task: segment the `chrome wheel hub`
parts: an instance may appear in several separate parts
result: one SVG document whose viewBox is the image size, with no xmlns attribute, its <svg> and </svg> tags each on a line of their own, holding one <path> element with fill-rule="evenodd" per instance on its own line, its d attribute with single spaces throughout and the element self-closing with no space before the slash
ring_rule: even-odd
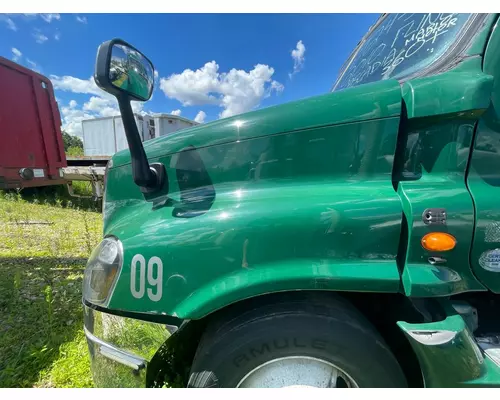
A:
<svg viewBox="0 0 500 400">
<path fill-rule="evenodd" d="M 356 382 L 346 373 L 332 363 L 312 357 L 298 356 L 280 358 L 269 361 L 259 366 L 247 374 L 238 384 L 237 388 L 337 388 L 335 387 L 350 388 L 357 387 Z"/>
</svg>

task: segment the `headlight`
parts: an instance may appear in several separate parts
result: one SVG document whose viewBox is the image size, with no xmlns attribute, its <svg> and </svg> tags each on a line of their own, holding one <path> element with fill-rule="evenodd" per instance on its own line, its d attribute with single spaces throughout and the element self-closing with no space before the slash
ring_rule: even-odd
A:
<svg viewBox="0 0 500 400">
<path fill-rule="evenodd" d="M 93 304 L 105 306 L 109 300 L 111 293 L 113 289 L 123 262 L 123 250 L 121 242 L 117 239 L 113 237 L 106 237 L 94 250 L 89 259 L 85 270 L 83 284 L 83 298 Z"/>
</svg>

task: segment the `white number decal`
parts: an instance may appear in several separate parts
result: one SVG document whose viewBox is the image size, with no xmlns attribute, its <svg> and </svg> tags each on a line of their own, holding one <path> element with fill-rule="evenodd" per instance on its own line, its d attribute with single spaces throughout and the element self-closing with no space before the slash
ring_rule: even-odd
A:
<svg viewBox="0 0 500 400">
<path fill-rule="evenodd" d="M 151 258 L 147 264 L 147 281 L 149 286 L 147 289 L 147 293 L 150 300 L 156 302 L 160 300 L 162 296 L 163 264 L 160 258 L 155 256 Z M 140 254 L 136 254 L 133 258 L 131 264 L 131 272 L 130 289 L 134 298 L 139 299 L 145 296 L 146 274 L 146 259 Z M 137 264 L 139 264 L 139 289 L 137 289 Z M 153 269 L 156 269 L 155 274 Z"/>
<path fill-rule="evenodd" d="M 143 297 L 145 292 L 145 268 L 146 264 L 145 259 L 141 254 L 136 254 L 133 258 L 131 264 L 131 277 L 130 286 L 131 292 L 134 297 L 138 299 Z M 137 290 L 136 280 L 137 272 L 137 263 L 141 264 L 139 265 L 139 290 Z"/>
<path fill-rule="evenodd" d="M 156 292 L 157 293 L 153 294 L 153 289 L 147 288 L 148 296 L 151 300 L 156 302 L 160 300 L 162 296 L 162 287 L 163 269 L 162 260 L 158 257 L 152 257 L 148 263 L 148 269 L 147 274 L 148 284 L 152 286 L 156 286 Z M 156 278 L 153 278 L 153 266 L 157 265 Z"/>
</svg>

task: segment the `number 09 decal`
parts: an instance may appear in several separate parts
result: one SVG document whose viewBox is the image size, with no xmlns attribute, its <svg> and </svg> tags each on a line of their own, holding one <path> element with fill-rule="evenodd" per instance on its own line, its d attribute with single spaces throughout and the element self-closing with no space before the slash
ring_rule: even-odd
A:
<svg viewBox="0 0 500 400">
<path fill-rule="evenodd" d="M 146 292 L 146 276 L 148 285 L 147 290 L 147 294 L 150 300 L 155 302 L 159 301 L 162 297 L 163 264 L 160 258 L 155 256 L 149 259 L 146 269 L 146 260 L 141 254 L 137 254 L 132 258 L 131 267 L 130 289 L 134 298 L 139 299 L 143 298 Z"/>
</svg>

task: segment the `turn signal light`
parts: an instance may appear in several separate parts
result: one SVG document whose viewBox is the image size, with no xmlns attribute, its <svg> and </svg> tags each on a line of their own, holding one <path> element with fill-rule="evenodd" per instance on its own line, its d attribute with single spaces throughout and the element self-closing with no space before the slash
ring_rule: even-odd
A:
<svg viewBox="0 0 500 400">
<path fill-rule="evenodd" d="M 436 252 L 440 252 L 452 250 L 456 244 L 456 239 L 451 235 L 447 233 L 437 232 L 429 233 L 424 236 L 421 240 L 422 247 L 429 251 Z"/>
</svg>

